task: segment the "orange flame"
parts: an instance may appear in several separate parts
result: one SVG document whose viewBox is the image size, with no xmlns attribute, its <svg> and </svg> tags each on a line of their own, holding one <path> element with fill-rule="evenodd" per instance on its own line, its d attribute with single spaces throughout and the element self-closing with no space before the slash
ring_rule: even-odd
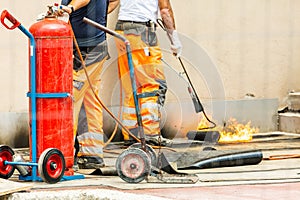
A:
<svg viewBox="0 0 300 200">
<path fill-rule="evenodd" d="M 246 125 L 238 123 L 238 122 L 236 119 L 232 118 L 230 118 L 223 129 L 223 130 L 220 131 L 220 136 L 219 143 L 241 142 L 248 142 L 252 140 L 252 138 L 253 134 L 258 132 L 258 128 L 255 128 L 251 127 L 251 122 L 248 122 Z"/>
<path fill-rule="evenodd" d="M 252 139 L 253 134 L 258 132 L 258 128 L 251 127 L 251 122 L 249 122 L 245 125 L 240 123 L 235 119 L 234 118 L 230 118 L 227 123 L 222 127 L 218 126 L 213 130 L 219 131 L 220 135 L 219 143 L 229 143 L 246 142 L 250 142 Z M 208 122 L 204 119 L 203 119 L 199 122 L 198 127 L 199 131 L 200 130 L 206 127 L 208 127 Z"/>
</svg>

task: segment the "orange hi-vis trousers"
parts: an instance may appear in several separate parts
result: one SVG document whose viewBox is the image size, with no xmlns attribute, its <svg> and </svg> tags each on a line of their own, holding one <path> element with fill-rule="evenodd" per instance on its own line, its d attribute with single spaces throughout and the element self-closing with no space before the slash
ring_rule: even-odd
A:
<svg viewBox="0 0 300 200">
<path fill-rule="evenodd" d="M 103 122 L 102 107 L 92 90 L 88 82 L 85 74 L 84 69 L 77 71 L 73 70 L 74 90 L 73 88 L 74 96 L 74 134 L 77 138 L 79 143 L 79 147 L 78 157 L 83 156 L 95 156 L 103 158 L 103 147 L 104 143 Z M 87 72 L 92 86 L 95 93 L 99 95 L 100 81 L 101 71 L 104 63 L 106 59 L 104 59 L 99 62 L 94 63 L 86 67 Z"/>
<path fill-rule="evenodd" d="M 161 50 L 158 44 L 155 32 L 151 32 L 150 28 L 144 25 L 139 24 L 118 22 L 116 26 L 116 32 L 117 32 L 123 35 L 129 40 L 132 52 L 131 52 L 135 72 L 135 76 L 138 94 L 145 94 L 144 98 L 139 98 L 139 103 L 143 127 L 145 135 L 156 135 L 160 134 L 160 108 L 163 106 L 167 89 L 163 67 L 161 60 L 162 55 Z M 137 128 L 137 120 L 132 88 L 128 62 L 125 45 L 121 40 L 115 39 L 119 57 L 118 58 L 118 62 L 120 77 L 124 92 L 122 120 L 123 125 L 130 130 Z M 130 138 L 128 134 L 124 131 L 122 131 L 125 140 L 129 140 Z"/>
</svg>

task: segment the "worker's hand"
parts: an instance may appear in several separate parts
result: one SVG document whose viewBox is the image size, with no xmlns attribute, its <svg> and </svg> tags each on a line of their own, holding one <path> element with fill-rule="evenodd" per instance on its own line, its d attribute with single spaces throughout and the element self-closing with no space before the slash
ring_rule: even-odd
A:
<svg viewBox="0 0 300 200">
<path fill-rule="evenodd" d="M 182 50 L 182 45 L 179 39 L 178 34 L 176 30 L 173 30 L 171 34 L 170 35 L 172 41 L 171 48 L 171 49 L 173 53 L 177 58 L 181 56 Z"/>
<path fill-rule="evenodd" d="M 66 12 L 70 15 L 74 10 L 74 7 L 71 5 L 66 6 L 64 5 L 60 5 L 60 9 L 61 9 Z"/>
<path fill-rule="evenodd" d="M 68 22 L 69 20 L 69 12 L 72 12 L 71 8 L 68 7 L 63 5 L 60 5 L 56 8 L 58 8 L 55 13 L 56 13 L 56 14 L 58 18 L 59 19 L 63 21 Z"/>
</svg>

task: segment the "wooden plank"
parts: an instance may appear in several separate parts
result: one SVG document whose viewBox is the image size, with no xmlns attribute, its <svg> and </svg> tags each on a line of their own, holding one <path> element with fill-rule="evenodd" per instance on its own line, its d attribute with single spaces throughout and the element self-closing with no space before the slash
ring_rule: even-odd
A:
<svg viewBox="0 0 300 200">
<path fill-rule="evenodd" d="M 15 192 L 24 191 L 31 189 L 33 186 L 32 184 L 24 183 L 22 183 L 11 181 L 4 179 L 0 179 L 0 197 L 5 195 L 10 194 Z"/>
</svg>

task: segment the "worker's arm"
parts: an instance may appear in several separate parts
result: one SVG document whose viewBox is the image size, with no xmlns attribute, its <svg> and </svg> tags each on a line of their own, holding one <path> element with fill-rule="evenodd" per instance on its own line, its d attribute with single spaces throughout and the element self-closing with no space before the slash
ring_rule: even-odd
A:
<svg viewBox="0 0 300 200">
<path fill-rule="evenodd" d="M 159 7 L 161 16 L 164 23 L 164 24 L 169 31 L 174 30 L 176 29 L 175 24 L 174 16 L 173 14 L 173 10 L 169 0 L 159 0 Z"/>
<path fill-rule="evenodd" d="M 171 41 L 171 49 L 174 55 L 175 55 L 178 57 L 180 57 L 182 50 L 182 46 L 177 33 L 175 23 L 173 11 L 172 7 L 170 3 L 170 0 L 159 0 L 159 7 L 161 16 L 168 35 Z"/>
<path fill-rule="evenodd" d="M 114 10 L 116 9 L 120 2 L 120 0 L 109 0 L 108 13 L 110 13 Z"/>
<path fill-rule="evenodd" d="M 87 5 L 90 1 L 91 0 L 72 0 L 67 6 L 63 6 L 62 9 L 63 10 L 69 14 L 70 14 L 74 11 L 79 9 Z"/>
</svg>

